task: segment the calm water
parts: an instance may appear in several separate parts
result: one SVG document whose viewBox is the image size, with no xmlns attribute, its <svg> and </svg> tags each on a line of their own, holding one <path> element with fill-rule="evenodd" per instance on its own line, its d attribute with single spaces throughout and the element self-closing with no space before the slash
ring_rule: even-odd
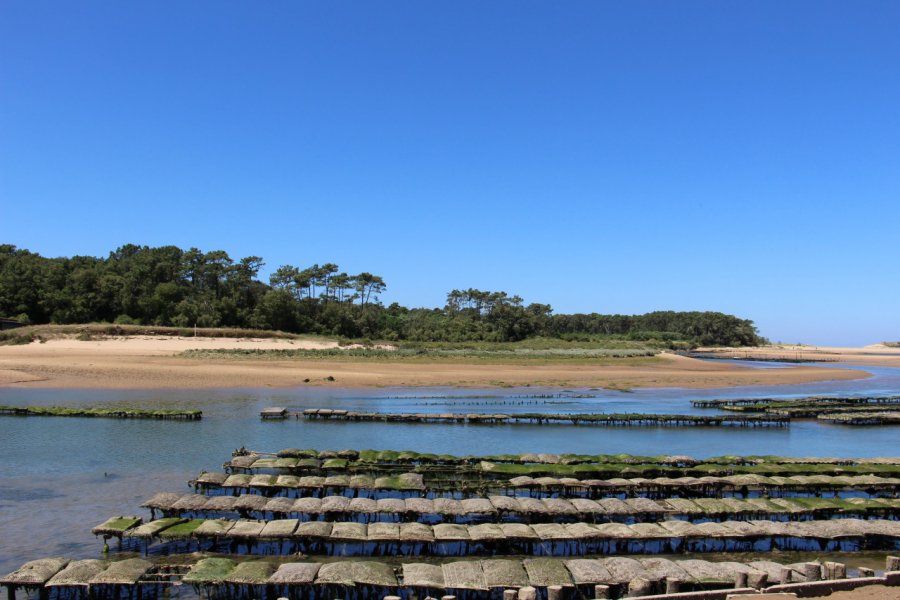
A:
<svg viewBox="0 0 900 600">
<path fill-rule="evenodd" d="M 25 405 L 113 406 L 201 409 L 205 416 L 201 422 L 60 418 L 0 418 L 0 573 L 8 572 L 26 560 L 59 554 L 82 558 L 96 556 L 101 546 L 88 531 L 113 514 L 145 514 L 137 505 L 157 491 L 190 491 L 185 482 L 203 470 L 218 470 L 237 446 L 270 452 L 287 447 L 330 449 L 351 448 L 405 449 L 456 454 L 483 454 L 507 452 L 681 454 L 703 457 L 725 454 L 762 454 L 856 456 L 900 455 L 900 430 L 891 427 L 865 428 L 826 426 L 800 421 L 788 429 L 621 428 L 557 426 L 471 426 L 287 421 L 261 423 L 258 411 L 271 405 L 299 409 L 314 407 L 417 412 L 635 412 L 716 414 L 691 407 L 691 399 L 742 397 L 796 397 L 814 394 L 900 394 L 900 369 L 866 367 L 867 379 L 795 385 L 705 390 L 661 389 L 627 392 L 572 390 L 573 394 L 596 397 L 535 399 L 526 396 L 560 391 L 533 388 L 476 390 L 443 388 L 356 390 L 321 388 L 296 390 L 140 391 L 0 389 L 0 404 Z M 747 363 L 754 368 L 780 368 L 778 364 Z M 467 398 L 434 398 L 449 395 Z"/>
</svg>

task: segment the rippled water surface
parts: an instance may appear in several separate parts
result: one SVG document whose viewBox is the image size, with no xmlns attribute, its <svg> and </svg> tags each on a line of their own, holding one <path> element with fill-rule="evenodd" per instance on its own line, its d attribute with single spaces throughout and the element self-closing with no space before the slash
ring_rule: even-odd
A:
<svg viewBox="0 0 900 600">
<path fill-rule="evenodd" d="M 682 454 L 703 457 L 726 454 L 768 454 L 837 456 L 900 455 L 900 429 L 892 427 L 863 428 L 819 425 L 812 421 L 797 421 L 789 428 L 618 428 L 559 425 L 444 425 L 286 421 L 261 422 L 258 412 L 269 405 L 296 409 L 319 407 L 382 411 L 431 412 L 637 412 L 717 414 L 691 407 L 692 398 L 795 397 L 817 394 L 854 395 L 900 394 L 900 369 L 865 367 L 871 378 L 795 385 L 700 390 L 660 389 L 619 392 L 603 390 L 575 390 L 554 398 L 529 397 L 560 392 L 533 388 L 476 390 L 443 388 L 362 390 L 321 387 L 289 390 L 141 391 L 0 389 L 0 404 L 23 405 L 110 406 L 200 409 L 205 414 L 201 422 L 155 421 L 75 418 L 2 417 L 0 425 L 0 574 L 29 559 L 58 554 L 83 558 L 97 555 L 101 545 L 88 530 L 113 514 L 145 514 L 137 505 L 157 491 L 190 491 L 185 482 L 203 470 L 218 470 L 236 447 L 272 452 L 285 447 L 402 449 L 459 454 L 540 452 Z M 757 368 L 779 367 L 765 363 L 748 363 Z"/>
</svg>

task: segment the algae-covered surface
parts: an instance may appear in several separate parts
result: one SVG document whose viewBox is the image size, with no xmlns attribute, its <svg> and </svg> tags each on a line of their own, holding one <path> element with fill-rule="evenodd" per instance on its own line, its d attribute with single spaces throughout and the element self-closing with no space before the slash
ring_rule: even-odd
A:
<svg viewBox="0 0 900 600">
<path fill-rule="evenodd" d="M 192 566 L 190 570 L 181 580 L 185 583 L 199 585 L 213 585 L 222 583 L 232 572 L 236 565 L 235 561 L 227 558 L 217 557 L 211 557 L 202 559 Z"/>
<path fill-rule="evenodd" d="M 89 530 L 112 515 L 128 515 L 159 490 L 188 490 L 184 483 L 201 470 L 218 471 L 231 452 L 239 448 L 271 452 L 294 448 L 277 458 L 299 459 L 295 467 L 313 469 L 330 460 L 328 475 L 354 474 L 336 467 L 378 459 L 439 464 L 450 455 L 492 456 L 551 453 L 559 455 L 560 464 L 536 464 L 545 471 L 569 477 L 579 458 L 602 455 L 614 477 L 669 476 L 690 467 L 699 476 L 724 471 L 764 476 L 800 473 L 792 464 L 762 462 L 742 465 L 710 457 L 779 455 L 785 457 L 824 456 L 863 457 L 900 455 L 900 437 L 892 427 L 857 428 L 802 421 L 788 429 L 603 429 L 562 425 L 504 427 L 310 421 L 303 419 L 262 422 L 259 412 L 268 406 L 283 406 L 294 412 L 314 407 L 359 411 L 456 413 L 463 412 L 508 413 L 522 412 L 720 414 L 714 409 L 692 409 L 691 399 L 764 397 L 787 399 L 818 394 L 881 395 L 900 392 L 900 369 L 865 368 L 875 376 L 866 379 L 783 386 L 701 390 L 660 389 L 625 392 L 609 390 L 522 388 L 459 391 L 452 388 L 391 388 L 368 390 L 317 387 L 294 389 L 166 391 L 0 389 L 0 405 L 21 407 L 120 408 L 139 410 L 202 410 L 202 421 L 75 418 L 0 418 L 0 439 L 4 440 L 4 465 L 0 479 L 0 571 L 10 572 L 27 560 L 56 555 L 77 558 L 95 556 L 102 544 Z M 704 465 L 630 465 L 616 455 L 645 456 L 685 455 L 704 460 Z M 896 473 L 895 466 L 837 465 L 821 465 L 821 474 Z M 373 449 L 354 456 L 336 454 L 325 459 L 307 449 L 367 448 Z M 390 490 L 400 482 L 383 480 Z M 272 468 L 289 464 L 274 459 Z M 149 511 L 136 514 L 148 520 Z"/>
<path fill-rule="evenodd" d="M 254 584 L 265 584 L 269 577 L 275 572 L 276 568 L 272 562 L 263 560 L 255 560 L 238 564 L 233 571 L 226 576 L 226 581 L 231 583 Z"/>
<path fill-rule="evenodd" d="M 166 528 L 159 533 L 159 537 L 164 540 L 171 539 L 177 539 L 190 537 L 192 533 L 206 521 L 205 519 L 192 519 Z"/>
<path fill-rule="evenodd" d="M 114 534 L 119 533 L 123 533 L 142 524 L 142 518 L 134 516 L 116 516 L 109 519 L 103 523 L 95 527 L 92 531 L 98 533 L 109 533 Z"/>
<path fill-rule="evenodd" d="M 145 538 L 150 538 L 159 534 L 169 528 L 182 523 L 185 519 L 177 518 L 163 518 L 143 524 L 128 532 L 128 537 Z"/>
<path fill-rule="evenodd" d="M 189 420 L 199 420 L 202 416 L 202 410 L 153 410 L 129 408 L 106 408 L 51 406 L 47 407 L 35 406 L 20 406 L 0 405 L 0 416 L 42 416 L 75 417 L 120 418 L 155 419 L 166 419 L 183 418 Z"/>
</svg>

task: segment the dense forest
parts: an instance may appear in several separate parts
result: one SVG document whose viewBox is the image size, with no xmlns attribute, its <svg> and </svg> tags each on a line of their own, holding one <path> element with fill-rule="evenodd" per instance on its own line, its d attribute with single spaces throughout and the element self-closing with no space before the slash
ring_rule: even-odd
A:
<svg viewBox="0 0 900 600">
<path fill-rule="evenodd" d="M 613 338 L 712 345 L 756 345 L 763 341 L 751 321 L 716 312 L 655 312 L 642 315 L 554 314 L 549 304 L 526 303 L 516 295 L 471 289 L 450 291 L 444 308 L 407 308 L 395 303 L 385 307 L 378 298 L 387 287 L 383 277 L 366 272 L 350 275 L 331 263 L 302 268 L 284 264 L 273 272 L 267 284 L 257 278 L 264 260 L 256 255 L 234 261 L 225 251 L 183 250 L 174 246 L 154 247 L 125 245 L 104 257 L 47 258 L 11 245 L 0 245 L 0 315 L 33 324 L 105 322 L 125 324 L 255 328 L 372 339 L 441 342 L 487 341 L 496 342 L 517 341 L 536 336 L 569 339 Z"/>
</svg>

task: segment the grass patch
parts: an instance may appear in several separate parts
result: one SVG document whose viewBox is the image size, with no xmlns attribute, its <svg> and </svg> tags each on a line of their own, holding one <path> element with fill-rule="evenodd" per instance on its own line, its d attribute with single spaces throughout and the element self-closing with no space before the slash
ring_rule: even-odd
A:
<svg viewBox="0 0 900 600">
<path fill-rule="evenodd" d="M 36 340 L 44 341 L 49 339 L 66 338 L 75 338 L 83 341 L 87 341 L 112 337 L 149 336 L 199 337 L 212 338 L 255 338 L 297 340 L 331 340 L 332 338 L 306 334 L 295 334 L 279 331 L 231 328 L 202 328 L 159 326 L 129 325 L 102 323 L 63 325 L 52 324 L 27 326 L 11 330 L 0 332 L 0 344 L 26 344 Z"/>
<path fill-rule="evenodd" d="M 604 337 L 599 337 L 588 339 L 573 339 L 538 337 L 534 337 L 514 342 L 496 342 L 476 341 L 454 342 L 429 342 L 407 341 L 394 342 L 400 349 L 433 351 L 438 350 L 483 351 L 489 352 L 504 351 L 535 351 L 558 350 L 564 351 L 581 350 L 661 350 L 667 346 L 651 342 L 628 340 Z"/>
<path fill-rule="evenodd" d="M 0 345 L 26 345 L 36 341 L 45 341 L 39 335 L 32 331 L 27 330 L 31 328 L 19 328 L 17 329 L 0 332 Z"/>
<path fill-rule="evenodd" d="M 271 360 L 338 361 L 355 362 L 362 361 L 385 362 L 422 363 L 433 362 L 507 364 L 574 364 L 597 365 L 609 364 L 641 366 L 663 361 L 655 356 L 658 351 L 647 349 L 567 349 L 561 348 L 544 350 L 522 349 L 486 350 L 472 349 L 405 349 L 389 350 L 373 348 L 354 348 L 349 349 L 220 349 L 189 350 L 176 355 L 183 358 L 206 360 Z"/>
</svg>

